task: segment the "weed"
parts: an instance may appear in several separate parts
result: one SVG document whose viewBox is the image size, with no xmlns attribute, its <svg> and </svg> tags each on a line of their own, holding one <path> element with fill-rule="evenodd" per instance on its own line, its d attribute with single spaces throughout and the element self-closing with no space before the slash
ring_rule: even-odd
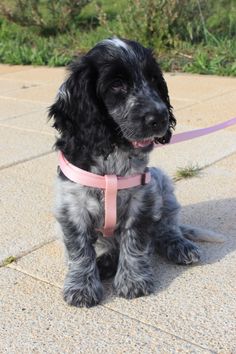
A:
<svg viewBox="0 0 236 354">
<path fill-rule="evenodd" d="M 176 173 L 174 177 L 174 181 L 177 181 L 188 178 L 196 177 L 200 175 L 201 168 L 197 165 L 190 165 L 183 168 L 178 168 Z"/>
<path fill-rule="evenodd" d="M 0 5 L 1 14 L 10 21 L 18 24 L 24 27 L 32 27 L 38 29 L 41 35 L 55 35 L 58 33 L 63 33 L 69 30 L 77 21 L 79 15 L 84 6 L 85 6 L 92 0 L 52 0 L 48 1 L 38 0 L 15 0 L 13 4 L 10 6 L 3 1 Z"/>
<path fill-rule="evenodd" d="M 7 258 L 3 260 L 2 265 L 5 266 L 6 266 L 16 261 L 16 257 L 12 256 L 11 256 L 7 257 Z"/>
</svg>

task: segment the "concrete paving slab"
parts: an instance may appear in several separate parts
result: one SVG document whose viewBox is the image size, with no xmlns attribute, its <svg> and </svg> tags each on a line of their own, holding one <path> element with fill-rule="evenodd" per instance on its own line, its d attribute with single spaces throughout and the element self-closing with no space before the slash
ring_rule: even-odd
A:
<svg viewBox="0 0 236 354">
<path fill-rule="evenodd" d="M 51 153 L 44 156 L 40 156 L 27 161 L 16 165 L 9 168 L 9 172 L 3 169 L 2 174 L 4 173 L 9 175 L 9 179 L 11 179 L 14 181 L 18 178 L 19 183 L 21 179 L 29 183 L 38 184 L 44 186 L 51 187 L 49 188 L 54 188 L 54 184 L 57 172 L 58 161 L 56 152 Z"/>
<path fill-rule="evenodd" d="M 61 240 L 58 239 L 49 243 L 19 259 L 9 265 L 10 268 L 14 269 L 38 279 L 51 284 L 62 289 L 67 269 L 64 252 L 64 246 Z"/>
<path fill-rule="evenodd" d="M 14 80 L 4 79 L 5 78 L 0 76 L 0 95 L 4 93 L 4 94 L 10 92 L 18 90 L 26 90 L 32 87 L 36 87 L 40 85 L 40 84 L 32 82 L 29 82 L 25 80 L 18 81 Z"/>
<path fill-rule="evenodd" d="M 227 175 L 227 173 L 230 173 L 232 179 L 233 175 L 235 179 L 236 173 L 236 153 L 232 155 L 224 159 L 223 159 L 217 163 L 217 167 L 218 171 L 224 171 L 225 175 Z M 213 166 L 210 168 L 212 169 L 215 167 Z M 227 181 L 226 184 L 228 184 Z"/>
<path fill-rule="evenodd" d="M 174 106 L 174 112 L 177 112 L 178 110 L 182 110 L 182 109 L 194 106 L 199 103 L 195 100 L 187 99 L 176 98 L 172 98 L 171 100 L 171 104 L 173 108 Z"/>
<path fill-rule="evenodd" d="M 48 178 L 49 171 L 44 172 L 42 164 L 41 165 L 40 178 L 37 172 L 40 167 L 38 161 L 33 161 L 27 162 L 1 171 L 0 180 L 1 198 L 0 202 L 1 208 L 1 232 L 0 263 L 10 256 L 18 256 L 26 253 L 54 239 L 56 234 L 54 220 L 52 213 L 54 194 L 53 196 L 54 188 L 53 180 Z M 47 179 L 47 183 L 43 181 L 43 176 Z M 48 157 L 48 162 L 51 160 Z"/>
<path fill-rule="evenodd" d="M 1 316 L 1 338 L 0 349 L 1 353 L 30 353 L 34 352 L 41 353 L 118 353 L 135 353 L 139 352 L 152 353 L 164 352 L 203 353 L 211 353 L 207 349 L 194 345 L 154 327 L 150 326 L 101 306 L 90 309 L 77 309 L 66 306 L 63 302 L 59 290 L 49 285 L 10 269 L 5 268 L 0 270 L 1 275 L 0 280 L 2 291 L 1 295 L 2 299 L 1 304 L 3 316 Z"/>
<path fill-rule="evenodd" d="M 1 93 L 1 97 L 12 97 L 16 99 L 21 100 L 40 103 L 49 104 L 51 104 L 54 100 L 58 89 L 60 85 L 59 83 L 58 85 L 52 84 L 45 84 L 38 86 L 30 87 L 26 89 L 22 89 L 5 92 Z"/>
<path fill-rule="evenodd" d="M 18 162 L 34 158 L 37 156 L 48 153 L 52 151 L 52 147 L 54 143 L 54 137 L 48 134 L 40 134 L 37 132 L 32 131 L 28 132 L 21 129 L 11 127 L 11 128 L 0 126 L 0 131 L 1 139 L 0 146 L 1 150 L 0 163 L 0 167 L 4 168 Z"/>
<path fill-rule="evenodd" d="M 16 72 L 9 73 L 5 75 L 4 76 L 5 79 L 20 80 L 32 81 L 34 82 L 51 83 L 58 84 L 64 80 L 66 73 L 66 71 L 64 67 L 60 68 L 52 68 L 41 66 L 34 66 L 36 67 L 31 66 L 27 69 L 29 70 L 24 70 L 24 66 L 19 66 L 20 69 L 23 69 Z"/>
<path fill-rule="evenodd" d="M 193 106 L 187 107 L 183 109 L 179 109 L 176 113 L 177 122 L 181 124 L 187 124 L 192 125 L 195 127 L 201 127 L 205 128 L 214 124 L 220 123 L 236 116 L 236 89 L 235 91 L 215 98 L 209 99 L 208 101 L 199 103 L 197 106 Z M 227 128 L 227 131 L 232 131 L 236 132 L 236 125 Z M 236 85 L 236 79 L 235 82 Z"/>
<path fill-rule="evenodd" d="M 0 104 L 1 108 L 0 121 L 17 117 L 33 112 L 46 112 L 47 106 L 45 103 L 29 102 L 21 101 L 13 98 L 1 97 L 0 98 Z"/>
<path fill-rule="evenodd" d="M 0 121 L 0 127 L 10 128 L 18 130 L 23 130 L 27 132 L 38 133 L 43 134 L 50 135 L 54 137 L 56 133 L 56 130 L 51 127 L 52 123 L 53 122 L 48 122 L 47 112 L 45 110 L 41 110 L 43 111 L 32 112 L 19 117 L 11 118 L 12 119 L 7 118 Z"/>
<path fill-rule="evenodd" d="M 236 329 L 236 300 L 234 295 L 236 290 L 235 272 L 236 248 L 236 229 L 235 216 L 232 211 L 236 209 L 236 195 L 234 183 L 225 183 L 226 175 L 229 181 L 235 181 L 235 174 L 231 174 L 230 169 L 224 171 L 222 161 L 204 170 L 200 178 L 195 178 L 178 182 L 176 188 L 177 197 L 183 206 L 181 217 L 183 222 L 210 229 L 226 234 L 226 242 L 222 244 L 213 244 L 205 243 L 199 244 L 202 254 L 202 260 L 200 265 L 192 267 L 179 266 L 173 265 L 160 257 L 155 262 L 156 276 L 156 291 L 154 295 L 129 301 L 117 298 L 112 293 L 111 285 L 106 285 L 106 298 L 103 304 L 108 308 L 178 336 L 190 342 L 218 353 L 233 353 L 236 349 L 236 343 L 234 334 Z M 63 259 L 63 248 L 60 242 L 56 241 L 39 249 L 11 264 L 10 267 L 57 286 L 62 287 L 64 276 L 66 270 Z M 231 156 L 225 162 L 228 166 L 236 164 L 235 156 Z"/>
<path fill-rule="evenodd" d="M 219 96 L 227 92 L 236 91 L 236 79 L 229 77 L 222 77 L 207 75 L 198 75 L 178 73 L 174 74 L 168 73 L 164 75 L 168 85 L 170 96 L 173 99 L 187 99 L 194 100 L 200 102 L 200 101 L 208 99 L 212 97 Z"/>
<path fill-rule="evenodd" d="M 191 223 L 197 226 L 201 226 L 205 228 L 209 228 L 222 233 L 230 238 L 233 237 L 236 242 L 236 191 L 235 187 L 236 183 L 236 171 L 233 166 L 236 166 L 236 153 L 224 160 L 214 164 L 200 173 L 200 177 L 182 180 L 176 183 L 176 193 L 179 200 L 184 207 L 182 215 L 182 219 L 184 223 Z M 194 205 L 196 206 L 194 211 Z"/>
</svg>

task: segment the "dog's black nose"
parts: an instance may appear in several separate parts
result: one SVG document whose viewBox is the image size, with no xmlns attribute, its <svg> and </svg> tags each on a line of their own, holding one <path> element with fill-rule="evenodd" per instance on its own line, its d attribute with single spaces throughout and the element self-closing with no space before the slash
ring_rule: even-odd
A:
<svg viewBox="0 0 236 354">
<path fill-rule="evenodd" d="M 168 111 L 166 107 L 164 106 L 154 110 L 150 110 L 150 111 L 146 113 L 145 118 L 146 125 L 150 128 L 155 129 L 157 129 L 168 123 Z"/>
</svg>

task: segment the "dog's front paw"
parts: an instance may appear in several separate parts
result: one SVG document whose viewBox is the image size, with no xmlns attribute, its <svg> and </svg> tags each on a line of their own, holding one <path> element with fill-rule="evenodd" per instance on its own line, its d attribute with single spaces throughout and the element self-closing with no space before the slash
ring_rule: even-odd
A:
<svg viewBox="0 0 236 354">
<path fill-rule="evenodd" d="M 198 247 L 191 242 L 185 239 L 181 239 L 176 241 L 169 245 L 168 244 L 167 253 L 167 258 L 177 264 L 181 264 L 186 265 L 199 262 L 200 258 L 200 252 Z"/>
<path fill-rule="evenodd" d="M 79 307 L 91 307 L 97 305 L 101 301 L 103 294 L 103 288 L 101 282 L 96 279 L 93 282 L 92 280 L 87 282 L 80 283 L 73 281 L 72 282 L 67 278 L 64 285 L 63 294 L 64 299 L 69 305 Z"/>
<path fill-rule="evenodd" d="M 127 299 L 131 299 L 151 294 L 154 290 L 154 285 L 153 280 L 152 278 L 148 279 L 140 279 L 134 280 L 128 279 L 124 277 L 124 278 L 118 275 L 117 274 L 114 280 L 113 286 L 118 296 L 123 297 Z"/>
</svg>

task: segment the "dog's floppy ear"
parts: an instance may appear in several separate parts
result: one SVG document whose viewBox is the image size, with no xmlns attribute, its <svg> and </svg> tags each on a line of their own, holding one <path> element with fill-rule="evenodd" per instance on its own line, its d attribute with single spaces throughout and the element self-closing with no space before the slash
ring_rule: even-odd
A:
<svg viewBox="0 0 236 354">
<path fill-rule="evenodd" d="M 166 105 L 169 113 L 169 127 L 164 137 L 156 139 L 158 143 L 159 142 L 163 144 L 170 142 L 171 137 L 172 135 L 172 131 L 174 128 L 176 124 L 176 120 L 174 116 L 170 102 L 167 84 L 164 78 L 161 70 L 158 64 L 156 62 L 155 69 L 156 73 L 155 77 L 157 82 L 156 83 L 156 84 L 158 88 L 158 92 L 161 98 Z"/>
<path fill-rule="evenodd" d="M 61 133 L 56 143 L 56 147 L 64 152 L 79 149 L 83 149 L 83 151 L 88 151 L 95 147 L 97 152 L 106 151 L 110 145 L 110 141 L 111 135 L 107 126 L 104 122 L 106 115 L 103 104 L 97 95 L 97 81 L 98 75 L 96 67 L 91 57 L 86 55 L 79 60 L 73 62 L 69 67 L 69 74 L 68 79 L 64 82 L 60 88 L 54 104 L 49 109 L 49 118 L 53 118 L 54 122 L 53 126 Z"/>
<path fill-rule="evenodd" d="M 90 121 L 93 117 L 98 106 L 96 100 L 96 74 L 89 64 L 89 60 L 84 56 L 80 61 L 76 60 L 68 67 L 69 73 L 68 78 L 60 87 L 54 104 L 49 109 L 49 117 L 54 119 L 54 123 L 53 126 L 61 133 L 74 133 L 78 127 L 83 130 L 83 125 L 91 123 Z M 97 112 L 96 118 L 100 114 Z"/>
</svg>

